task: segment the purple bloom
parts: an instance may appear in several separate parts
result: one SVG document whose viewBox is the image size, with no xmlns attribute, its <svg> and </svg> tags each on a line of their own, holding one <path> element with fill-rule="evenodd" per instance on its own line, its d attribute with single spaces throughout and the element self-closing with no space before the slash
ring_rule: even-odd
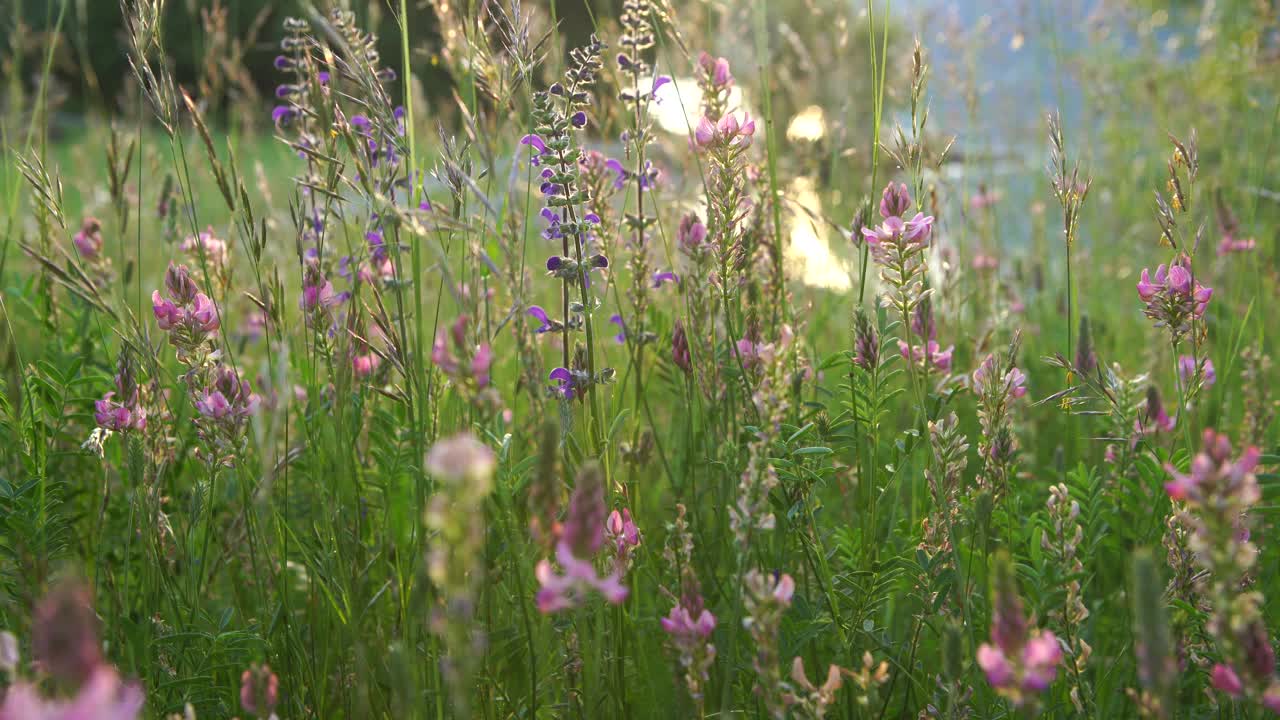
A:
<svg viewBox="0 0 1280 720">
<path fill-rule="evenodd" d="M 641 535 L 631 516 L 629 509 L 624 508 L 620 511 L 616 510 L 612 511 L 605 522 L 604 538 L 612 549 L 615 557 L 621 562 L 625 563 L 628 559 L 632 550 L 641 544 Z"/>
<path fill-rule="evenodd" d="M 99 221 L 92 217 L 85 217 L 81 228 L 73 237 L 73 243 L 80 255 L 86 260 L 92 261 L 98 258 L 104 244 L 100 230 L 101 226 Z"/>
<path fill-rule="evenodd" d="M 906 185 L 902 183 L 895 185 L 891 182 L 885 186 L 879 208 L 881 216 L 886 219 L 893 217 L 901 218 L 913 204 Z"/>
<path fill-rule="evenodd" d="M 610 317 L 609 322 L 618 325 L 619 331 L 614 337 L 615 342 L 619 344 L 625 344 L 626 338 L 625 325 L 622 316 L 618 314 L 615 314 Z"/>
<path fill-rule="evenodd" d="M 1239 696 L 1243 691 L 1243 684 L 1238 674 L 1230 665 L 1219 663 L 1213 667 L 1211 675 L 1211 683 L 1214 688 L 1231 696 Z"/>
<path fill-rule="evenodd" d="M 566 400 L 572 400 L 575 396 L 575 379 L 573 373 L 566 368 L 560 367 L 554 369 L 549 375 L 550 380 L 556 381 L 551 387 Z"/>
<path fill-rule="evenodd" d="M 1184 388 L 1189 387 L 1192 381 L 1196 378 L 1199 371 L 1202 384 L 1205 388 L 1212 386 L 1216 381 L 1216 372 L 1211 359 L 1205 358 L 1198 367 L 1194 357 L 1190 355 L 1181 355 L 1178 360 L 1178 373 Z"/>
<path fill-rule="evenodd" d="M 571 116 L 570 119 L 571 124 L 576 128 L 581 128 L 585 127 L 588 121 L 587 114 L 583 111 L 578 111 Z"/>
<path fill-rule="evenodd" d="M 1189 473 L 1184 474 L 1171 465 L 1165 465 L 1172 478 L 1164 487 L 1172 499 L 1197 504 L 1208 501 L 1220 502 L 1226 499 L 1238 498 L 1246 506 L 1256 502 L 1260 495 L 1256 477 L 1252 474 L 1260 461 L 1260 450 L 1255 446 L 1248 447 L 1236 461 L 1231 461 L 1231 443 L 1226 436 L 1207 428 L 1203 437 L 1203 450 L 1192 459 Z"/>
<path fill-rule="evenodd" d="M 1170 265 L 1159 265 L 1153 279 L 1148 269 L 1143 269 L 1136 287 L 1139 296 L 1146 306 L 1144 313 L 1147 317 L 1156 321 L 1155 327 L 1169 327 L 1175 340 L 1190 330 L 1192 320 L 1203 317 L 1214 290 L 1200 285 L 1191 272 L 1189 258 L 1182 254 Z"/>
<path fill-rule="evenodd" d="M 553 329 L 553 324 L 545 310 L 539 306 L 535 305 L 527 309 L 527 314 L 539 320 L 542 325 L 535 331 L 540 334 L 547 332 Z"/>
<path fill-rule="evenodd" d="M 534 152 L 531 158 L 531 164 L 535 165 L 539 165 L 541 161 L 540 157 L 548 152 L 545 142 L 536 134 L 527 134 L 520 139 L 520 144 L 529 146 Z"/>
<path fill-rule="evenodd" d="M 621 604 L 628 595 L 628 590 L 621 582 L 621 574 L 616 570 L 607 576 L 601 576 L 590 561 L 577 558 L 570 549 L 567 543 L 562 540 L 557 544 L 555 557 L 563 572 L 557 573 L 549 561 L 543 560 L 535 567 L 535 576 L 540 585 L 536 598 L 537 609 L 545 615 L 576 607 L 584 600 L 587 593 L 592 590 L 600 593 L 611 604 Z"/>
<path fill-rule="evenodd" d="M 692 362 L 690 349 L 686 332 L 682 323 L 678 319 L 674 326 L 672 340 L 672 357 L 674 364 L 687 374 L 691 372 L 691 368 Z"/>
<path fill-rule="evenodd" d="M 195 403 L 197 409 L 203 416 L 215 420 L 220 420 L 230 415 L 232 409 L 230 404 L 221 392 L 204 390 Z"/>
<path fill-rule="evenodd" d="M 95 401 L 95 420 L 99 427 L 117 432 L 133 429 L 141 431 L 146 427 L 146 411 L 139 405 L 136 390 L 134 396 L 126 403 L 114 401 L 115 391 L 107 392 L 102 399 Z"/>
<path fill-rule="evenodd" d="M 297 117 L 298 113 L 294 108 L 286 106 L 278 106 L 273 109 L 272 116 L 273 123 L 278 127 L 285 127 Z"/>
<path fill-rule="evenodd" d="M 653 274 L 653 288 L 659 288 L 666 282 L 679 283 L 679 278 L 676 273 L 669 271 L 664 271 Z"/>
</svg>

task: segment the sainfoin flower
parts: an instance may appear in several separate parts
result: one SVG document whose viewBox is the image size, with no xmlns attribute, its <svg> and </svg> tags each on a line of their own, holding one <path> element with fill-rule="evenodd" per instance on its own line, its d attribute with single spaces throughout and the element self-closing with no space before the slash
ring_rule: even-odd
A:
<svg viewBox="0 0 1280 720">
<path fill-rule="evenodd" d="M 81 257 L 88 261 L 94 261 L 98 259 L 104 243 L 101 233 L 101 225 L 97 218 L 87 217 L 83 220 L 81 227 L 72 238 L 73 243 Z"/>
<path fill-rule="evenodd" d="M 18 681 L 8 688 L 0 709 L 0 720 L 135 720 L 139 718 L 145 699 L 143 691 L 138 685 L 124 682 L 114 668 L 104 665 L 94 670 L 75 695 L 67 699 L 42 698 L 36 685 Z"/>
<path fill-rule="evenodd" d="M 899 347 L 900 353 L 904 359 L 923 367 L 932 367 L 942 372 L 949 372 L 951 368 L 954 346 L 949 346 L 943 350 L 936 340 L 929 340 L 925 346 L 909 346 L 905 341 L 899 340 Z"/>
<path fill-rule="evenodd" d="M 91 606 L 91 594 L 84 585 L 69 583 L 55 589 L 37 605 L 32 625 L 32 646 L 36 661 L 43 670 L 77 693 L 67 698 L 44 698 L 36 684 L 18 681 L 7 688 L 0 709 L 0 720 L 137 720 L 144 702 L 143 690 L 135 684 L 122 681 L 116 669 L 105 661 L 101 652 L 97 629 L 97 618 Z"/>
<path fill-rule="evenodd" d="M 1258 447 L 1250 446 L 1233 462 L 1230 457 L 1232 449 L 1230 439 L 1208 428 L 1203 435 L 1203 450 L 1192 459 L 1189 472 L 1183 473 L 1172 465 L 1165 465 L 1172 479 L 1164 486 L 1171 498 L 1195 504 L 1211 499 L 1215 502 L 1231 501 L 1244 506 L 1253 505 L 1260 497 L 1260 490 L 1253 471 L 1259 463 L 1260 453 Z"/>
<path fill-rule="evenodd" d="M 217 308 L 211 299 L 200 291 L 185 266 L 170 265 L 165 279 L 166 295 L 161 295 L 160 291 L 153 291 L 152 299 L 154 316 L 160 329 L 169 333 L 170 343 L 179 349 L 180 356 L 201 346 L 220 326 L 220 316 Z"/>
<path fill-rule="evenodd" d="M 1190 267 L 1190 261 L 1185 255 L 1181 255 L 1171 264 L 1158 266 L 1153 278 L 1148 269 L 1143 269 L 1137 287 L 1138 296 L 1145 304 L 1144 315 L 1156 321 L 1155 327 L 1168 327 L 1175 341 L 1188 331 L 1192 320 L 1203 317 L 1214 290 L 1202 285 L 1195 279 Z"/>
<path fill-rule="evenodd" d="M 226 242 L 215 236 L 212 226 L 196 235 L 186 237 L 180 246 L 182 250 L 190 255 L 198 267 L 201 262 L 208 263 L 210 269 L 218 269 L 225 266 L 229 258 L 229 250 Z"/>
<path fill-rule="evenodd" d="M 1012 562 L 1007 553 L 1001 552 L 993 558 L 992 578 L 993 614 L 990 633 L 991 642 L 982 644 L 977 651 L 977 662 L 984 672 L 989 683 L 997 692 L 1018 706 L 1028 703 L 1052 684 L 1063 657 L 1061 645 L 1055 635 L 1047 630 L 1030 630 L 1016 587 Z"/>
<path fill-rule="evenodd" d="M 752 144 L 756 128 L 755 121 L 746 113 L 741 113 L 741 117 L 734 113 L 727 113 L 715 122 L 704 116 L 700 119 L 694 131 L 694 142 L 697 147 L 705 149 L 713 147 L 744 149 Z"/>
<path fill-rule="evenodd" d="M 262 716 L 270 714 L 278 702 L 279 696 L 279 679 L 267 665 L 255 665 L 242 673 L 241 678 L 240 699 L 242 707 L 246 712 Z"/>
<path fill-rule="evenodd" d="M 1192 355 L 1183 355 L 1178 358 L 1178 372 L 1183 387 L 1188 389 L 1198 374 L 1203 388 L 1211 387 L 1216 381 L 1216 372 L 1211 359 L 1205 357 L 1199 364 Z"/>
<path fill-rule="evenodd" d="M 611 512 L 606 521 L 605 528 L 605 538 L 614 556 L 622 563 L 629 563 L 631 551 L 641 544 L 641 535 L 631 516 L 629 509 L 625 508 L 621 510 L 615 510 Z"/>
<path fill-rule="evenodd" d="M 621 581 L 623 569 L 616 565 L 609 574 L 603 576 L 598 573 L 593 561 L 605 541 L 605 512 L 603 474 L 595 464 L 585 466 L 579 473 L 564 527 L 555 548 L 555 559 L 560 568 L 558 572 L 549 560 L 543 560 L 535 567 L 535 576 L 540 586 L 536 596 L 538 611 L 548 614 L 579 606 L 592 591 L 599 592 L 609 603 L 618 604 L 624 602 L 629 593 Z"/>
<path fill-rule="evenodd" d="M 467 339 L 468 316 L 462 315 L 457 318 L 448 331 L 441 330 L 437 335 L 432 348 L 431 361 L 456 383 L 473 386 L 477 389 L 487 388 L 490 382 L 490 371 L 493 360 L 492 350 L 488 343 L 473 345 Z"/>
<path fill-rule="evenodd" d="M 682 322 L 678 320 L 674 324 L 672 339 L 672 359 L 675 365 L 687 374 L 691 372 L 692 368 L 692 359 L 687 335 Z"/>
<path fill-rule="evenodd" d="M 139 405 L 136 393 L 132 398 L 127 398 L 122 402 L 115 400 L 116 392 L 112 391 L 105 394 L 102 399 L 95 401 L 95 420 L 99 427 L 117 432 L 128 430 L 143 430 L 146 425 L 146 410 Z"/>
</svg>

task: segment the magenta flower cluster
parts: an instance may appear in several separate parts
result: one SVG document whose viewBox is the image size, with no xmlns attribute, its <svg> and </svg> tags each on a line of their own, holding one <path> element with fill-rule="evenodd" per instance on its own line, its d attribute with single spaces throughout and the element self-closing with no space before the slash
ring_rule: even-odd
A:
<svg viewBox="0 0 1280 720">
<path fill-rule="evenodd" d="M 1214 290 L 1202 285 L 1196 280 L 1190 267 L 1190 259 L 1181 254 L 1171 265 L 1160 264 L 1152 278 L 1148 269 L 1143 269 L 1136 289 L 1140 298 L 1145 304 L 1144 315 L 1156 321 L 1155 327 L 1168 327 L 1175 341 L 1188 331 L 1193 320 L 1203 317 Z"/>
</svg>

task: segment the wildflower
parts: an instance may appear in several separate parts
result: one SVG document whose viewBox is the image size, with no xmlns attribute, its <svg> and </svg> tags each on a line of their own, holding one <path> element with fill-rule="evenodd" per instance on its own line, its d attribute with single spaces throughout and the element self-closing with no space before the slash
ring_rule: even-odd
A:
<svg viewBox="0 0 1280 720">
<path fill-rule="evenodd" d="M 708 671 L 716 656 L 716 648 L 710 641 L 718 620 L 705 605 L 693 564 L 694 540 L 687 521 L 687 512 L 684 504 L 677 504 L 675 521 L 671 524 L 663 557 L 670 566 L 680 568 L 680 583 L 678 596 L 663 588 L 663 592 L 675 601 L 666 617 L 660 619 L 660 623 L 679 659 L 679 666 L 684 669 L 685 685 L 696 706 L 701 710 L 704 690 L 709 679 Z"/>
<path fill-rule="evenodd" d="M 835 702 L 837 693 L 843 685 L 843 670 L 838 666 L 833 664 L 829 665 L 826 678 L 821 686 L 814 685 L 808 678 L 801 655 L 793 659 L 790 676 L 792 689 L 784 693 L 782 700 L 785 705 L 800 708 L 803 717 L 824 718 L 829 708 Z"/>
<path fill-rule="evenodd" d="M 153 313 L 160 329 L 169 333 L 170 344 L 178 348 L 180 359 L 200 350 L 205 343 L 220 327 L 220 316 L 217 308 L 209 297 L 200 292 L 185 266 L 175 266 L 170 263 L 165 282 L 167 296 L 162 296 L 159 291 L 152 291 Z"/>
<path fill-rule="evenodd" d="M 1017 594 L 1011 561 L 1006 553 L 1000 552 L 993 561 L 993 616 L 990 634 L 991 642 L 982 644 L 977 651 L 977 661 L 993 688 L 1017 706 L 1021 706 L 1033 701 L 1036 694 L 1044 691 L 1052 684 L 1063 655 L 1061 647 L 1055 635 L 1051 631 L 1029 630 L 1029 624 L 1023 612 L 1022 602 Z"/>
<path fill-rule="evenodd" d="M 705 116 L 700 119 L 695 129 L 694 136 L 695 143 L 698 148 L 707 149 L 713 146 L 743 150 L 751 146 L 756 128 L 754 120 L 745 112 L 740 119 L 737 114 L 727 113 L 715 122 Z"/>
<path fill-rule="evenodd" d="M 95 401 L 95 420 L 99 427 L 115 432 L 119 432 L 131 429 L 140 431 L 145 429 L 147 415 L 145 409 L 139 405 L 136 390 L 134 395 L 123 402 L 114 401 L 117 392 L 111 391 L 105 394 L 102 399 Z"/>
<path fill-rule="evenodd" d="M 695 603 L 691 603 L 692 609 L 681 602 L 673 606 L 666 617 L 660 620 L 661 627 L 679 643 L 702 641 L 710 637 L 716 626 L 716 618 L 711 612 L 701 605 L 702 600 L 699 596 Z"/>
<path fill-rule="evenodd" d="M 902 357 L 906 360 L 923 367 L 931 366 L 942 372 L 949 372 L 951 368 L 954 346 L 948 346 L 944 351 L 936 340 L 930 340 L 923 346 L 918 345 L 910 346 L 904 341 L 898 340 L 899 350 Z"/>
<path fill-rule="evenodd" d="M 883 219 L 900 218 L 910 209 L 912 202 L 907 186 L 903 183 L 894 184 L 890 181 L 883 192 L 879 206 L 879 211 Z"/>
<path fill-rule="evenodd" d="M 705 51 L 700 53 L 698 60 L 699 67 L 716 87 L 727 87 L 732 85 L 734 81 L 729 62 L 725 57 L 713 57 Z"/>
<path fill-rule="evenodd" d="M 434 476 L 455 483 L 466 483 L 489 484 L 496 465 L 496 457 L 490 448 L 470 433 L 461 433 L 438 442 L 432 446 L 426 457 L 426 469 Z"/>
<path fill-rule="evenodd" d="M 1172 431 L 1176 425 L 1176 415 L 1172 417 L 1165 411 L 1158 388 L 1152 386 L 1148 388 L 1145 407 L 1134 421 L 1134 431 L 1139 435 Z"/>
<path fill-rule="evenodd" d="M 540 335 L 547 332 L 562 332 L 564 329 L 564 324 L 556 320 L 550 318 L 546 310 L 539 306 L 535 305 L 529 307 L 526 314 L 536 319 L 540 322 L 540 326 L 534 331 Z"/>
<path fill-rule="evenodd" d="M 1188 331 L 1193 320 L 1203 317 L 1214 290 L 1201 285 L 1191 273 L 1189 257 L 1181 255 L 1170 265 L 1159 265 L 1153 279 L 1147 269 L 1143 269 L 1137 287 L 1139 296 L 1146 306 L 1143 314 L 1156 321 L 1155 327 L 1168 327 L 1175 342 Z"/>
<path fill-rule="evenodd" d="M 880 341 L 875 328 L 864 310 L 860 308 L 855 312 L 854 323 L 855 330 L 854 341 L 854 364 L 870 372 L 874 371 L 879 364 Z"/>
<path fill-rule="evenodd" d="M 979 394 L 1000 393 L 1012 398 L 1019 398 L 1024 396 L 1028 390 L 1025 386 L 1026 378 L 1025 374 L 1017 367 L 1012 367 L 1000 377 L 997 365 L 996 356 L 992 354 L 987 356 L 983 363 L 972 373 L 972 380 L 973 386 Z"/>
<path fill-rule="evenodd" d="M 615 314 L 610 317 L 609 322 L 618 326 L 619 332 L 614 337 L 614 341 L 618 344 L 624 344 L 626 341 L 626 328 L 622 316 L 619 314 Z"/>
<path fill-rule="evenodd" d="M 305 313 L 310 315 L 327 310 L 340 302 L 332 284 L 318 269 L 310 268 L 306 274 L 299 302 L 300 309 Z"/>
<path fill-rule="evenodd" d="M 65 583 L 49 593 L 36 607 L 32 624 L 32 646 L 34 657 L 42 669 L 55 677 L 74 685 L 83 683 L 104 665 L 98 637 L 98 619 L 92 608 L 92 598 L 88 588 L 78 583 Z"/>
<path fill-rule="evenodd" d="M 682 322 L 677 320 L 674 326 L 672 338 L 672 359 L 675 365 L 688 375 L 692 371 L 692 359 L 687 335 Z"/>
<path fill-rule="evenodd" d="M 621 584 L 622 568 L 618 566 L 607 576 L 598 575 L 592 560 L 603 545 L 605 537 L 605 512 L 603 478 L 597 465 L 586 465 L 579 473 L 563 530 L 555 549 L 555 559 L 561 570 L 557 572 L 550 561 L 542 560 L 535 569 L 535 576 L 541 586 L 535 599 L 539 611 L 548 614 L 579 606 L 590 591 L 597 591 L 611 604 L 619 604 L 626 600 L 628 589 Z"/>
<path fill-rule="evenodd" d="M 278 702 L 279 696 L 279 679 L 267 665 L 255 665 L 242 673 L 241 678 L 240 700 L 242 707 L 246 712 L 262 717 L 269 716 Z"/>
<path fill-rule="evenodd" d="M 471 344 L 467 338 L 468 315 L 461 315 L 455 321 L 448 331 L 442 330 L 438 333 L 432 348 L 431 361 L 456 383 L 482 391 L 490 385 L 490 371 L 493 360 L 493 354 L 489 343 Z"/>
<path fill-rule="evenodd" d="M 1239 696 L 1244 690 L 1243 684 L 1239 676 L 1231 666 L 1219 663 L 1214 665 L 1211 674 L 1211 683 L 1215 689 L 1226 693 L 1232 696 Z"/>
<path fill-rule="evenodd" d="M 691 213 L 682 217 L 678 226 L 677 237 L 679 246 L 688 253 L 695 254 L 705 246 L 707 234 L 707 228 L 696 214 Z"/>
<path fill-rule="evenodd" d="M 652 287 L 656 288 L 660 288 L 664 283 L 669 282 L 677 284 L 679 283 L 679 278 L 674 272 L 668 271 L 664 271 L 662 272 L 658 272 L 653 275 Z"/>
<path fill-rule="evenodd" d="M 100 221 L 92 217 L 85 217 L 81 227 L 72 238 L 73 243 L 81 257 L 87 261 L 94 261 L 98 260 L 104 244 Z"/>
<path fill-rule="evenodd" d="M 756 650 L 753 663 L 757 676 L 756 687 L 771 715 L 778 717 L 785 717 L 786 700 L 784 694 L 786 689 L 782 680 L 779 665 L 779 639 L 782 617 L 790 606 L 795 588 L 795 583 L 791 576 L 786 574 L 767 576 L 753 569 L 744 576 L 744 603 L 747 614 L 742 623 L 753 639 Z"/>
<path fill-rule="evenodd" d="M 606 540 L 619 564 L 625 566 L 629 565 L 631 551 L 641 544 L 641 535 L 631 516 L 628 509 L 624 508 L 620 511 L 616 510 L 611 512 L 606 521 L 604 535 Z"/>
<path fill-rule="evenodd" d="M 216 237 L 212 226 L 194 236 L 187 236 L 180 246 L 182 250 L 192 256 L 197 263 L 203 261 L 208 262 L 212 269 L 219 270 L 225 267 L 229 258 L 229 250 L 226 242 Z"/>
<path fill-rule="evenodd" d="M 1173 478 L 1164 486 L 1171 498 L 1197 504 L 1211 500 L 1215 501 L 1228 500 L 1242 506 L 1250 505 L 1260 499 L 1260 492 L 1253 471 L 1259 463 L 1260 453 L 1257 447 L 1251 446 L 1234 462 L 1230 461 L 1231 445 L 1226 436 L 1218 434 L 1210 429 L 1205 431 L 1203 438 L 1204 449 L 1193 458 L 1189 472 L 1184 474 L 1171 465 L 1166 465 L 1166 469 Z"/>
<path fill-rule="evenodd" d="M 552 386 L 554 391 L 565 399 L 570 400 L 574 399 L 578 386 L 582 384 L 581 373 L 576 373 L 567 368 L 559 367 L 551 371 L 548 378 L 556 382 Z"/>
<path fill-rule="evenodd" d="M 1178 358 L 1178 372 L 1183 388 L 1189 388 L 1194 380 L 1199 377 L 1201 385 L 1206 388 L 1212 386 L 1216 381 L 1216 373 L 1211 359 L 1205 358 L 1198 365 L 1194 356 L 1188 355 L 1183 355 Z"/>
<path fill-rule="evenodd" d="M 76 694 L 68 699 L 48 699 L 41 697 L 38 687 L 27 682 L 17 682 L 9 687 L 0 706 L 0 720 L 135 720 L 140 717 L 145 698 L 142 689 L 135 684 L 123 682 L 114 668 L 105 665 L 96 668 L 81 686 Z"/>
</svg>

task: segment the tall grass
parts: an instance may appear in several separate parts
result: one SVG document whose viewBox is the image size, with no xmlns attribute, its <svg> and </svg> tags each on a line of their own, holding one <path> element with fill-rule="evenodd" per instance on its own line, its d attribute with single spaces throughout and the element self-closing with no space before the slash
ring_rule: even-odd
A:
<svg viewBox="0 0 1280 720">
<path fill-rule="evenodd" d="M 94 717 L 798 717 L 1262 717 L 1280 704 L 1272 643 L 1276 442 L 1271 364 L 1276 245 L 1277 15 L 1263 4 L 1219 3 L 1201 10 L 1107 5 L 1079 35 L 1001 23 L 968 27 L 967 47 L 931 49 L 933 22 L 909 3 L 753 3 L 689 6 L 652 0 L 590 6 L 591 41 L 565 31 L 563 4 L 432 2 L 440 43 L 414 36 L 427 8 L 402 0 L 378 8 L 395 19 L 395 58 L 350 11 L 318 5 L 265 31 L 281 44 L 275 108 L 213 91 L 243 74 L 244 45 L 219 37 L 206 59 L 226 77 L 182 88 L 171 51 L 186 32 L 167 23 L 163 0 L 123 0 L 131 89 L 112 112 L 59 139 L 53 95 L 64 45 L 69 3 L 52 3 L 35 79 L 17 79 L 27 57 L 13 56 L 0 134 L 13 159 L 0 174 L 0 314 L 0 530 L 0 718 L 60 717 L 55 698 L 78 698 Z M 979 62 L 1008 32 L 1051 62 L 1058 107 L 1002 115 L 997 93 L 974 91 L 962 103 L 969 130 L 958 140 L 936 98 L 1002 70 Z M 428 67 L 453 79 L 448 94 L 421 87 Z"/>
</svg>

